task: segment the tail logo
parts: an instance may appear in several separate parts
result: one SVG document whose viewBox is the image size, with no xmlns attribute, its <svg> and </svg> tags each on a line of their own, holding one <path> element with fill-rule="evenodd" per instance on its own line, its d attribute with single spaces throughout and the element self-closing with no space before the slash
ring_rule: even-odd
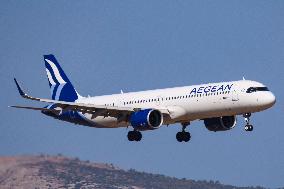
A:
<svg viewBox="0 0 284 189">
<path fill-rule="evenodd" d="M 56 83 L 53 79 L 49 70 L 46 68 L 46 72 L 47 72 L 48 79 L 51 85 L 56 85 Z"/>
<path fill-rule="evenodd" d="M 60 74 L 59 70 L 58 69 L 54 63 L 47 59 L 44 60 L 50 65 L 50 66 L 52 70 L 53 75 L 52 73 L 52 75 L 55 76 L 55 77 L 57 81 L 57 83 L 61 84 L 65 84 L 66 83 Z M 54 81 L 51 76 L 51 73 L 49 72 L 48 74 L 47 72 L 48 78 L 50 81 L 51 82 L 52 80 L 54 84 Z"/>
<path fill-rule="evenodd" d="M 47 75 L 51 92 L 52 99 L 55 100 L 60 100 L 64 101 L 73 102 L 78 99 L 78 94 L 71 83 L 61 67 L 53 55 L 45 55 L 44 57 Z"/>
</svg>

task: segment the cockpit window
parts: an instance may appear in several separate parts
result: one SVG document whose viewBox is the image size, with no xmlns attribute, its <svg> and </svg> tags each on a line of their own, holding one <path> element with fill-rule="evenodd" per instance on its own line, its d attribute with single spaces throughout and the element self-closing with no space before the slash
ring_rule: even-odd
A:
<svg viewBox="0 0 284 189">
<path fill-rule="evenodd" d="M 248 88 L 246 92 L 249 93 L 256 92 L 256 91 L 255 87 L 251 87 L 249 88 Z"/>
<path fill-rule="evenodd" d="M 249 93 L 251 93 L 259 91 L 268 91 L 270 90 L 266 87 L 251 87 L 249 88 L 248 88 L 246 92 Z"/>
</svg>

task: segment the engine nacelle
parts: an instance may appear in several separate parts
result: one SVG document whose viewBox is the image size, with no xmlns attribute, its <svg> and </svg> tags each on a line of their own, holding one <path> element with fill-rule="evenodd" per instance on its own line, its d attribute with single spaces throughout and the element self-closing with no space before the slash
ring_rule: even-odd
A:
<svg viewBox="0 0 284 189">
<path fill-rule="evenodd" d="M 144 109 L 146 110 L 142 110 L 135 112 L 133 112 L 130 117 L 130 122 L 132 126 L 136 129 L 141 130 L 146 130 L 159 128 L 162 125 L 163 121 L 163 117 L 161 112 L 157 110 L 151 109 Z"/>
<path fill-rule="evenodd" d="M 209 131 L 224 131 L 229 130 L 235 127 L 236 123 L 236 117 L 234 116 L 222 116 L 224 117 L 219 117 L 204 119 L 204 123 L 206 127 Z"/>
</svg>

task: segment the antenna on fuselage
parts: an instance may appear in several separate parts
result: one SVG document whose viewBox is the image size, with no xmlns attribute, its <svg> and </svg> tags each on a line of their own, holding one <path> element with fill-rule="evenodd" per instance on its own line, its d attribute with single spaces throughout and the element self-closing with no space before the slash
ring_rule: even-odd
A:
<svg viewBox="0 0 284 189">
<path fill-rule="evenodd" d="M 243 80 L 246 80 L 244 76 L 243 75 Z"/>
<path fill-rule="evenodd" d="M 121 92 L 122 95 L 124 93 L 122 89 L 121 89 L 120 93 Z"/>
</svg>

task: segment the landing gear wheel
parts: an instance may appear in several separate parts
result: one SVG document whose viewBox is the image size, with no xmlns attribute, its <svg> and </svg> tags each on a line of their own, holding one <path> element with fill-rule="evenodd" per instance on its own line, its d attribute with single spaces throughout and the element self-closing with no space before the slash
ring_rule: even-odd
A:
<svg viewBox="0 0 284 189">
<path fill-rule="evenodd" d="M 184 134 L 184 142 L 188 142 L 191 138 L 191 136 L 189 132 L 184 132 L 183 136 Z"/>
<path fill-rule="evenodd" d="M 181 131 L 183 132 L 179 132 L 176 134 L 176 138 L 178 142 L 183 142 L 181 141 L 188 142 L 191 138 L 191 136 L 189 132 Z"/>
<path fill-rule="evenodd" d="M 253 126 L 251 125 L 246 125 L 245 127 L 245 131 L 253 131 Z"/>
<path fill-rule="evenodd" d="M 191 137 L 190 133 L 185 131 L 186 127 L 191 124 L 189 123 L 191 122 L 183 122 L 181 123 L 182 127 L 182 131 L 177 133 L 176 136 L 177 141 L 180 142 L 185 141 L 183 142 L 188 142 L 191 138 Z"/>
<path fill-rule="evenodd" d="M 141 141 L 142 137 L 142 136 L 141 132 L 137 131 L 136 132 L 136 141 Z"/>
<path fill-rule="evenodd" d="M 129 141 L 134 141 L 135 137 L 134 135 L 134 131 L 129 131 L 127 136 Z"/>
<path fill-rule="evenodd" d="M 176 134 L 176 138 L 178 142 L 182 142 L 183 140 L 182 132 L 179 132 Z"/>
<path fill-rule="evenodd" d="M 142 136 L 141 132 L 137 131 L 129 131 L 127 136 L 129 141 L 141 141 L 142 137 Z"/>
<path fill-rule="evenodd" d="M 244 128 L 246 132 L 247 131 L 253 131 L 253 127 L 250 123 L 250 121 L 251 113 L 245 113 L 243 116 L 245 119 L 246 124 Z"/>
</svg>

